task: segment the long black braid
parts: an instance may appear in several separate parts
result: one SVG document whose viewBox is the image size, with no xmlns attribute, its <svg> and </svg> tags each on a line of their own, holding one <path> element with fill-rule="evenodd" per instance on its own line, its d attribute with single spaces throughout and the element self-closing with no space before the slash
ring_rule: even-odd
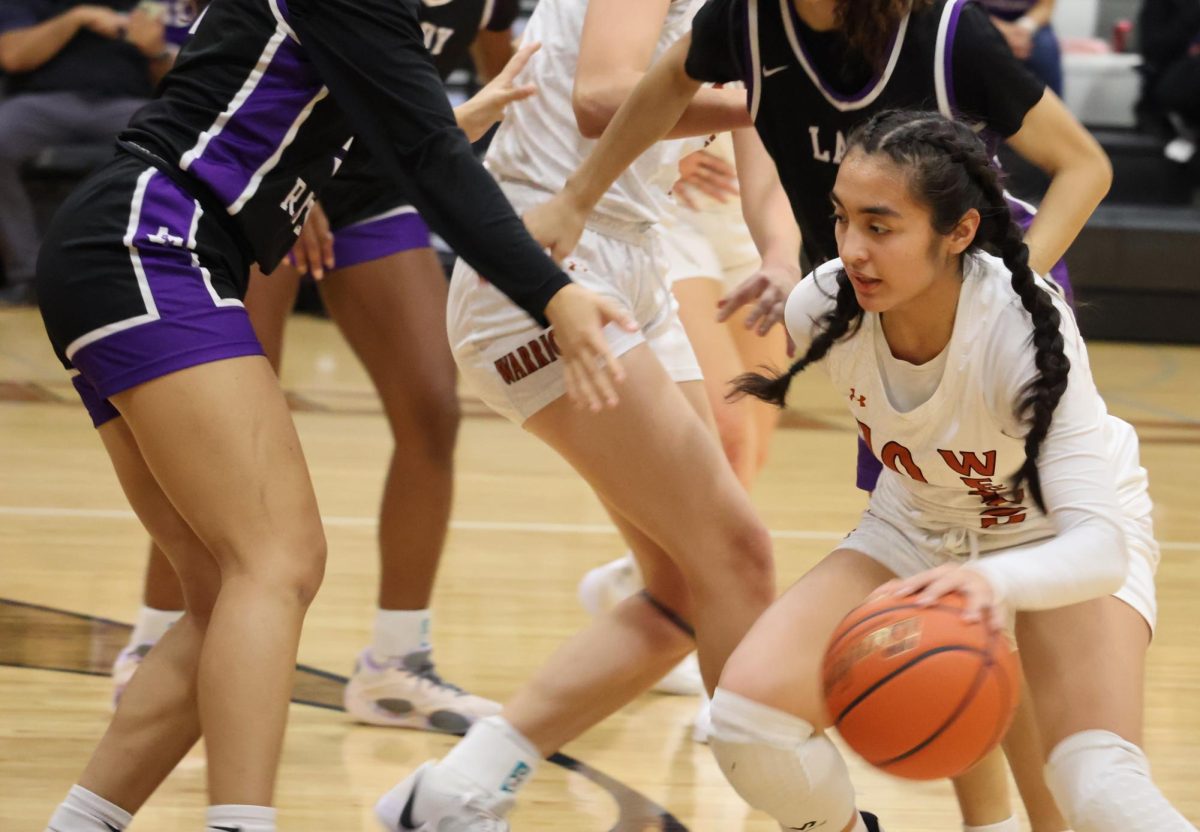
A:
<svg viewBox="0 0 1200 832">
<path fill-rule="evenodd" d="M 909 171 L 911 192 L 931 207 L 931 222 L 937 234 L 948 234 L 972 207 L 980 213 L 981 223 L 971 246 L 964 255 L 978 249 L 1000 257 L 1011 274 L 1011 284 L 1032 320 L 1037 375 L 1027 386 L 1015 411 L 1030 427 L 1025 439 L 1026 459 L 1011 487 L 1017 492 L 1026 483 L 1037 506 L 1045 508 L 1036 462 L 1052 422 L 1054 412 L 1067 387 L 1070 366 L 1060 328 L 1061 316 L 1049 293 L 1038 285 L 1028 263 L 1029 253 L 1020 228 L 1012 219 L 999 176 L 981 140 L 965 125 L 931 112 L 891 111 L 879 114 L 855 130 L 847 140 L 847 152 L 856 148 L 870 154 L 885 153 L 895 164 Z M 827 354 L 831 345 L 861 323 L 862 313 L 844 269 L 837 275 L 838 291 L 834 309 L 822 318 L 808 351 L 783 374 L 769 378 L 751 372 L 734 379 L 734 395 L 749 394 L 782 407 L 792 377 Z"/>
</svg>

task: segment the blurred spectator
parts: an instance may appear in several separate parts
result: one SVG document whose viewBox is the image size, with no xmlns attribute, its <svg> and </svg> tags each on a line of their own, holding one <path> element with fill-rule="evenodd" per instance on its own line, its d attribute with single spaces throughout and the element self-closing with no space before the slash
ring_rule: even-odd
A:
<svg viewBox="0 0 1200 832">
<path fill-rule="evenodd" d="M 1059 42 L 1050 23 L 1054 7 L 1054 0 L 980 0 L 981 4 L 990 14 L 994 23 L 1004 36 L 1015 56 L 1024 62 L 1026 66 L 1059 96 L 1063 95 L 1062 84 L 1063 75 Z"/>
<path fill-rule="evenodd" d="M 1200 129 L 1200 0 L 1145 0 L 1139 19 L 1139 37 L 1144 63 L 1145 82 L 1143 99 L 1139 107 L 1141 114 L 1161 121 L 1165 118 L 1171 121 L 1175 131 L 1194 141 Z"/>
<path fill-rule="evenodd" d="M 19 177 L 20 167 L 49 145 L 110 142 L 152 93 L 152 86 L 171 64 L 164 34 L 164 4 L 131 0 L 104 0 L 93 5 L 64 0 L 3 0 L 0 4 L 0 70 L 7 74 L 7 97 L 0 102 L 0 246 L 4 253 L 7 283 L 0 298 L 9 302 L 30 302 L 39 239 L 30 202 Z"/>
</svg>

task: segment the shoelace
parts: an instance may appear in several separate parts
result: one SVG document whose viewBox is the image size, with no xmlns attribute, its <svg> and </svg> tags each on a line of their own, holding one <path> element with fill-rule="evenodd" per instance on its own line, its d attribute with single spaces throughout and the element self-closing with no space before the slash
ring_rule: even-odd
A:
<svg viewBox="0 0 1200 832">
<path fill-rule="evenodd" d="M 402 663 L 401 669 L 420 679 L 438 687 L 459 694 L 466 693 L 463 689 L 442 679 L 437 672 L 428 652 L 410 654 Z"/>
</svg>

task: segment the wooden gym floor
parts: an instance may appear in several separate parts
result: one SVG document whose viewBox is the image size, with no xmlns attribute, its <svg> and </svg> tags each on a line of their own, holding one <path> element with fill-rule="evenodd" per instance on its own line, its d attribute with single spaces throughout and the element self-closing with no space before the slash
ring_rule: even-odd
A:
<svg viewBox="0 0 1200 832">
<path fill-rule="evenodd" d="M 79 771 L 108 718 L 110 686 L 105 674 L 138 607 L 146 542 L 68 380 L 52 356 L 35 311 L 0 311 L 0 600 L 0 831 L 37 832 Z M 329 322 L 299 316 L 290 327 L 284 374 L 324 515 L 331 550 L 326 582 L 309 616 L 300 651 L 297 698 L 313 704 L 294 704 L 279 786 L 282 830 L 374 830 L 368 809 L 379 794 L 420 762 L 448 750 L 454 738 L 353 725 L 336 709 L 339 682 L 368 638 L 375 582 L 374 517 L 389 447 L 388 431 L 365 376 Z M 456 507 L 434 605 L 436 659 L 447 678 L 483 695 L 503 700 L 585 618 L 575 601 L 575 584 L 585 570 L 617 556 L 623 548 L 588 489 L 552 452 L 467 397 L 458 456 Z M 1137 425 L 1149 474 L 1164 561 L 1159 573 L 1160 623 L 1148 666 L 1146 744 L 1158 782 L 1183 813 L 1200 822 L 1200 616 L 1187 612 L 1200 597 L 1200 522 L 1192 479 L 1200 469 L 1200 348 L 1094 344 L 1091 359 L 1110 409 Z M 689 740 L 692 700 L 649 694 L 574 743 L 527 788 L 513 820 L 516 830 L 672 830 L 774 832 L 774 823 L 746 809 L 722 778 L 707 750 Z M 854 433 L 840 401 L 820 375 L 802 380 L 794 402 L 805 402 L 778 433 L 754 499 L 776 536 L 781 581 L 793 581 L 851 528 L 864 499 L 852 486 Z M 960 822 L 947 784 L 911 784 L 883 776 L 851 760 L 863 807 L 879 812 L 889 832 L 957 831 Z M 202 751 L 194 750 L 137 818 L 132 830 L 194 830 L 200 828 L 204 785 Z"/>
</svg>

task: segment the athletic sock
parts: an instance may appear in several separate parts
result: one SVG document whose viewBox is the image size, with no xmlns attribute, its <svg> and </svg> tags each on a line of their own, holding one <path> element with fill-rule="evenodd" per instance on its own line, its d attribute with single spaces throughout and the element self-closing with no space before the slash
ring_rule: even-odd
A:
<svg viewBox="0 0 1200 832">
<path fill-rule="evenodd" d="M 1014 816 L 1002 821 L 994 824 L 979 826 L 963 825 L 963 832 L 1020 832 L 1020 825 L 1016 817 Z"/>
<path fill-rule="evenodd" d="M 205 832 L 275 832 L 276 809 L 268 806 L 227 804 L 210 806 L 206 811 Z"/>
<path fill-rule="evenodd" d="M 132 815 L 109 801 L 78 785 L 74 785 L 70 789 L 66 798 L 56 809 L 49 822 L 46 832 L 122 832 L 132 820 Z"/>
<path fill-rule="evenodd" d="M 431 612 L 427 609 L 410 611 L 406 610 L 385 610 L 381 609 L 376 612 L 372 641 L 370 646 L 371 656 L 377 663 L 396 663 L 411 653 L 431 650 Z"/>
<path fill-rule="evenodd" d="M 534 773 L 541 760 L 538 750 L 516 729 L 501 716 L 493 716 L 477 721 L 459 743 L 423 777 L 414 807 L 417 818 L 432 815 L 432 805 L 468 792 L 481 794 L 483 805 L 501 817 L 511 809 L 518 791 Z"/>
<path fill-rule="evenodd" d="M 157 643 L 172 625 L 182 617 L 184 611 L 160 610 L 146 606 L 142 606 L 139 612 L 129 640 L 129 645 L 135 647 L 140 645 Z"/>
</svg>

